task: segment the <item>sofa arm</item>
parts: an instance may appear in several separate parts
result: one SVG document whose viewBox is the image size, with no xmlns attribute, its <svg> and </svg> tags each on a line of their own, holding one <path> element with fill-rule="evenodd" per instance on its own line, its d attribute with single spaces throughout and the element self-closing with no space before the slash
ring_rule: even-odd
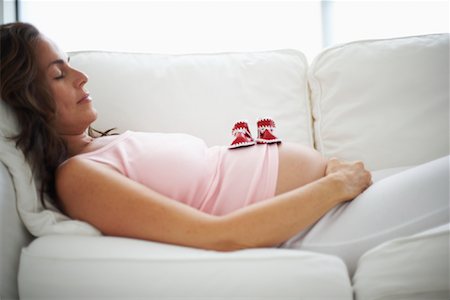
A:
<svg viewBox="0 0 450 300">
<path fill-rule="evenodd" d="M 0 233 L 0 254 L 1 298 L 10 299 L 18 299 L 17 276 L 21 248 L 28 244 L 33 239 L 27 231 L 19 218 L 16 207 L 16 199 L 15 192 L 11 177 L 8 170 L 4 164 L 0 161 L 0 218 L 1 222 Z"/>
</svg>

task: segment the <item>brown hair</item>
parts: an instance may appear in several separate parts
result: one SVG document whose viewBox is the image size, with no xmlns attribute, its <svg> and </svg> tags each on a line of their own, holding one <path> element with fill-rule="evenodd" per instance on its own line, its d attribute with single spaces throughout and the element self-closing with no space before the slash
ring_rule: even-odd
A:
<svg viewBox="0 0 450 300">
<path fill-rule="evenodd" d="M 44 192 L 49 195 L 54 205 L 61 208 L 57 200 L 55 184 L 55 170 L 68 156 L 67 146 L 63 140 L 50 125 L 56 114 L 56 106 L 51 94 L 44 80 L 44 76 L 40 76 L 36 54 L 34 50 L 41 35 L 37 28 L 30 24 L 24 23 L 12 23 L 0 25 L 0 49 L 0 93 L 2 100 L 10 106 L 14 112 L 20 126 L 20 131 L 16 136 L 8 137 L 16 142 L 16 147 L 22 150 L 33 171 L 34 175 L 40 180 L 40 195 L 41 201 L 44 206 Z"/>
</svg>

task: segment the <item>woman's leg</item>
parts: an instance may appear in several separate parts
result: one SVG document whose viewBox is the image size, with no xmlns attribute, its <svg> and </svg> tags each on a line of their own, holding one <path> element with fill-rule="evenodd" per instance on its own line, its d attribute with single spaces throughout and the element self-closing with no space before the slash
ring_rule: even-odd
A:
<svg viewBox="0 0 450 300">
<path fill-rule="evenodd" d="M 380 180 L 352 201 L 343 204 L 333 209 L 311 227 L 303 231 L 285 243 L 280 247 L 299 249 L 331 254 L 341 257 L 347 265 L 351 275 L 354 271 L 358 260 L 363 253 L 381 243 L 388 240 L 403 236 L 411 235 L 449 222 L 449 156 L 418 166 Z"/>
</svg>

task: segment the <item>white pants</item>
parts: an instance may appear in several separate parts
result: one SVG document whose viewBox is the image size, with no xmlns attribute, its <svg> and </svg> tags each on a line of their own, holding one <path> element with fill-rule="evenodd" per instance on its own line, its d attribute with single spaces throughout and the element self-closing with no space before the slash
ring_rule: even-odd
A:
<svg viewBox="0 0 450 300">
<path fill-rule="evenodd" d="M 383 242 L 395 238 L 414 234 L 449 222 L 449 156 L 421 165 L 381 179 L 376 179 L 377 175 L 383 177 L 383 171 L 373 173 L 374 184 L 352 201 L 339 205 L 331 210 L 313 225 L 281 245 L 282 248 L 292 248 L 330 254 L 341 257 L 347 265 L 350 275 L 354 273 L 358 260 L 366 251 Z"/>
</svg>

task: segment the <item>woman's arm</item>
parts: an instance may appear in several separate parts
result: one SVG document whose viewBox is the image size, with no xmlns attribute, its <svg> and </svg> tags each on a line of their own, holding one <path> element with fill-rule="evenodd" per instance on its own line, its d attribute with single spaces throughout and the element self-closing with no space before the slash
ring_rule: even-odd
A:
<svg viewBox="0 0 450 300">
<path fill-rule="evenodd" d="M 370 173 L 364 167 L 363 162 L 343 162 L 333 158 L 328 161 L 325 176 L 313 182 L 280 195 L 270 200 L 261 202 L 234 212 L 224 217 L 229 228 L 232 242 L 230 246 L 237 249 L 242 248 L 268 246 L 280 244 L 315 222 L 336 205 L 354 198 L 366 189 L 372 182 Z"/>
<path fill-rule="evenodd" d="M 70 160 L 59 168 L 56 182 L 58 194 L 66 213 L 72 218 L 85 221 L 93 225 L 106 235 L 128 237 L 200 248 L 227 251 L 255 247 L 273 246 L 286 240 L 317 220 L 329 210 L 339 203 L 353 198 L 368 185 L 363 167 L 352 164 L 343 165 L 328 172 L 328 175 L 316 181 L 299 188 L 234 212 L 228 215 L 219 217 L 210 215 L 168 198 L 144 186 L 129 179 L 106 166 L 86 160 L 76 158 Z M 349 185 L 359 186 L 349 193 Z"/>
</svg>

